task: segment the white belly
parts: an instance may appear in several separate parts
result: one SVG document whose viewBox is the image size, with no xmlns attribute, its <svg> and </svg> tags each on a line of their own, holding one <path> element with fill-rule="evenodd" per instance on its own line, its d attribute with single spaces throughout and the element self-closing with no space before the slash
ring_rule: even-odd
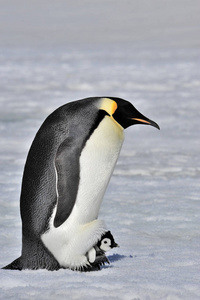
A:
<svg viewBox="0 0 200 300">
<path fill-rule="evenodd" d="M 78 192 L 76 202 L 70 215 L 66 221 L 56 229 L 53 225 L 53 221 L 56 211 L 56 207 L 50 223 L 50 230 L 42 235 L 42 240 L 46 246 L 59 262 L 61 266 L 66 267 L 75 268 L 81 265 L 87 264 L 87 260 L 85 255 L 87 251 L 91 249 L 101 236 L 105 232 L 106 228 L 103 222 L 97 219 L 101 203 L 108 184 L 121 149 L 124 137 L 122 127 L 115 122 L 111 117 L 106 116 L 88 140 L 80 156 L 80 179 Z"/>
<path fill-rule="evenodd" d="M 104 194 L 108 184 L 119 155 L 123 141 L 123 129 L 111 118 L 106 116 L 97 129 L 96 129 L 87 142 L 82 152 L 80 159 L 80 183 L 75 206 L 72 212 L 72 219 L 74 217 L 82 224 L 87 223 L 97 218 Z"/>
</svg>

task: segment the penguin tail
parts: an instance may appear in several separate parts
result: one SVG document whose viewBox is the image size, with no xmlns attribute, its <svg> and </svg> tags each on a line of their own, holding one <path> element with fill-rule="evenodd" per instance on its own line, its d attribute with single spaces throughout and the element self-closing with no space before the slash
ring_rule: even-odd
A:
<svg viewBox="0 0 200 300">
<path fill-rule="evenodd" d="M 14 270 L 22 270 L 29 269 L 29 270 L 46 269 L 52 271 L 60 269 L 60 265 L 50 252 L 46 249 L 40 240 L 32 240 L 25 238 L 23 238 L 22 253 L 22 255 L 18 258 L 6 266 L 1 269 Z"/>
<path fill-rule="evenodd" d="M 14 270 L 20 270 L 20 272 L 23 268 L 22 262 L 21 261 L 21 257 L 18 258 L 11 263 L 1 269 Z"/>
<path fill-rule="evenodd" d="M 42 269 L 46 269 L 50 271 L 52 271 L 60 269 L 60 267 L 57 261 L 51 261 L 47 260 L 47 261 L 38 257 L 33 257 L 35 258 L 29 257 L 24 258 L 21 256 L 9 264 L 2 268 L 2 269 L 7 270 L 19 270 L 19 271 L 27 269 L 33 270 Z"/>
</svg>

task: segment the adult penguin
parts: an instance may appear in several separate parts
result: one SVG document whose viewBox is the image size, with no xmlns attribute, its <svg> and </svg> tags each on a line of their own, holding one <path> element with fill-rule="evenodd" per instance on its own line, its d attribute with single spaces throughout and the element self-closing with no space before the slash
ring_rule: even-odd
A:
<svg viewBox="0 0 200 300">
<path fill-rule="evenodd" d="M 124 137 L 124 129 L 135 124 L 142 124 L 151 125 L 159 129 L 157 124 L 143 115 L 129 102 L 120 98 L 96 97 L 72 102 L 60 107 L 48 116 L 37 133 L 28 154 L 24 170 L 21 192 L 20 204 L 22 223 L 22 252 L 20 257 L 4 268 L 9 269 L 41 269 L 56 270 L 60 268 L 68 268 L 74 270 L 86 270 L 91 267 L 86 254 L 95 246 L 107 230 L 104 222 L 97 218 L 104 194 L 120 152 Z"/>
</svg>

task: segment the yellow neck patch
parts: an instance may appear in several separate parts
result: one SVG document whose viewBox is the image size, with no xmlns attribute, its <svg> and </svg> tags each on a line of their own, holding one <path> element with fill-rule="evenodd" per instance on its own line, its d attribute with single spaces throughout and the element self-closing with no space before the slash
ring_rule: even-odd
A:
<svg viewBox="0 0 200 300">
<path fill-rule="evenodd" d="M 101 109 L 105 111 L 109 114 L 111 119 L 118 125 L 118 128 L 120 128 L 120 133 L 121 135 L 121 130 L 123 130 L 123 127 L 113 118 L 113 114 L 114 114 L 117 108 L 118 107 L 116 102 L 113 100 L 109 98 L 102 98 L 101 100 L 99 109 Z"/>
<path fill-rule="evenodd" d="M 117 108 L 117 103 L 113 100 L 109 98 L 102 98 L 102 99 L 99 109 L 105 110 L 110 116 L 112 116 L 116 110 Z"/>
</svg>

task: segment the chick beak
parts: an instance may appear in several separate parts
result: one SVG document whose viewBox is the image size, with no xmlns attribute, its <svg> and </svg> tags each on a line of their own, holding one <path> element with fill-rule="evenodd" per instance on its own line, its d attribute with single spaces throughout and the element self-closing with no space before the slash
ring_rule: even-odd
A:
<svg viewBox="0 0 200 300">
<path fill-rule="evenodd" d="M 113 248 L 116 247 L 121 247 L 116 243 L 114 241 Z"/>
</svg>

